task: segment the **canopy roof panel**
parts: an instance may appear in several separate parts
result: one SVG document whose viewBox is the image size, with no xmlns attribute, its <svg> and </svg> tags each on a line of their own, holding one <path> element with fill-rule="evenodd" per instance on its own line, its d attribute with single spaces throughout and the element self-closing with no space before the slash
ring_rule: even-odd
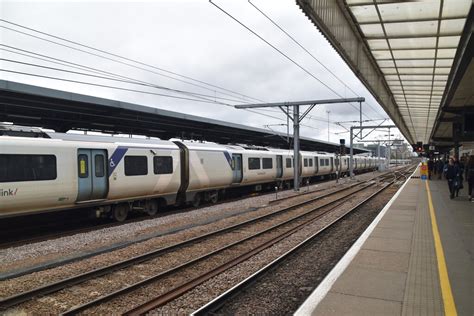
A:
<svg viewBox="0 0 474 316">
<path fill-rule="evenodd" d="M 429 143 L 429 139 L 441 102 L 443 94 L 462 32 L 472 4 L 472 0 L 427 0 L 414 2 L 386 1 L 352 1 L 348 0 L 346 5 L 368 46 L 386 80 L 410 132 L 417 141 Z"/>
<path fill-rule="evenodd" d="M 408 140 L 413 143 L 417 141 L 429 143 L 432 132 L 458 49 L 472 5 L 472 0 L 424 0 L 414 1 L 392 0 L 296 0 L 305 13 L 319 28 L 381 104 Z M 373 67 L 367 67 L 367 63 L 371 63 Z"/>
</svg>

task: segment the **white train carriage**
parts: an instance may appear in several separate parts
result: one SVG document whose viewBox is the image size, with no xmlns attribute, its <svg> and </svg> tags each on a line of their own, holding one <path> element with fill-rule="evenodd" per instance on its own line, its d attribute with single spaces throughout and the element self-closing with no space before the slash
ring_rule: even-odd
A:
<svg viewBox="0 0 474 316">
<path fill-rule="evenodd" d="M 300 154 L 301 154 L 300 161 L 300 170 L 301 170 L 300 174 L 303 179 L 312 177 L 316 175 L 315 162 L 316 158 L 313 152 L 301 151 Z"/>
<path fill-rule="evenodd" d="M 235 181 L 239 182 L 242 178 L 242 170 L 240 167 L 241 156 L 233 156 L 228 146 L 224 146 L 210 143 L 182 142 L 177 141 L 175 142 L 181 149 L 181 168 L 183 172 L 180 191 L 181 195 L 178 197 L 182 203 L 193 201 L 193 205 L 197 206 L 202 200 L 206 201 L 217 202 L 219 190 L 224 189 L 232 185 Z"/>
<path fill-rule="evenodd" d="M 293 162 L 294 164 L 293 157 L 293 150 L 289 150 L 275 149 L 271 148 L 273 149 L 269 149 L 276 155 L 277 165 L 277 180 L 282 181 L 287 181 L 293 179 Z M 282 169 L 280 173 L 279 170 L 280 159 L 281 161 Z"/>
<path fill-rule="evenodd" d="M 331 154 L 319 152 L 315 154 L 317 161 L 317 175 L 321 176 L 330 175 L 335 173 L 335 168 L 334 161 L 335 155 Z"/>
<path fill-rule="evenodd" d="M 334 161 L 335 161 L 336 172 L 337 171 L 339 171 L 340 175 L 343 175 L 348 173 L 349 169 L 349 157 L 347 156 L 337 156 Z"/>
<path fill-rule="evenodd" d="M 15 193 L 7 196 L 2 194 L 2 203 L 0 203 L 0 217 L 46 211 L 50 211 L 96 205 L 98 206 L 161 196 L 172 201 L 180 186 L 179 149 L 174 143 L 166 141 L 150 141 L 64 134 L 51 133 L 49 138 L 1 137 L 2 149 L 0 156 L 0 181 L 4 189 Z M 122 206 L 113 210 L 118 219 L 126 217 L 127 209 Z M 149 212 L 156 212 L 159 200 L 146 205 Z M 109 207 L 103 211 L 111 211 Z"/>
<path fill-rule="evenodd" d="M 354 166 L 354 171 L 358 171 L 362 170 L 362 161 L 361 157 L 355 156 L 353 158 L 354 162 L 353 160 Z"/>
<path fill-rule="evenodd" d="M 142 210 L 154 215 L 161 206 L 188 203 L 199 204 L 202 200 L 216 202 L 220 193 L 229 188 L 244 187 L 257 190 L 274 184 L 291 183 L 293 178 L 293 150 L 286 150 L 205 143 L 125 138 L 71 134 L 46 133 L 46 138 L 0 136 L 0 217 L 75 208 L 94 207 L 98 214 L 111 214 L 116 220 L 124 220 L 129 210 Z M 332 176 L 336 171 L 349 172 L 349 159 L 347 155 L 337 160 L 335 154 L 302 151 L 300 157 L 300 174 L 304 180 L 317 176 Z M 359 171 L 375 167 L 373 158 L 354 156 L 354 170 Z"/>
<path fill-rule="evenodd" d="M 54 209 L 66 207 L 74 205 L 78 195 L 78 182 L 72 180 L 76 171 L 75 148 L 69 144 L 55 140 L 12 137 L 2 137 L 0 160 L 0 183 L 1 187 L 0 202 L 0 216 L 3 216 L 41 210 L 45 208 Z M 64 172 L 57 171 L 62 168 Z"/>
<path fill-rule="evenodd" d="M 243 178 L 240 184 L 243 185 L 247 185 L 258 184 L 276 181 L 276 179 L 281 178 L 283 174 L 283 159 L 282 155 L 276 155 L 278 154 L 267 149 L 268 150 L 249 150 L 245 149 L 239 153 L 242 155 L 242 162 Z"/>
</svg>

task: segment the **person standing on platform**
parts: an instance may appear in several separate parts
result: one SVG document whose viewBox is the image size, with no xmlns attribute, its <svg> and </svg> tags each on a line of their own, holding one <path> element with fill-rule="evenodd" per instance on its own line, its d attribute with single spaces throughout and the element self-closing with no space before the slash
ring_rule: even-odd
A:
<svg viewBox="0 0 474 316">
<path fill-rule="evenodd" d="M 456 172 L 453 158 L 450 158 L 447 166 L 445 166 L 445 176 L 448 182 L 448 185 L 450 193 L 450 198 L 453 199 L 454 197 L 455 190 L 454 185 L 455 178 L 456 176 Z"/>
<path fill-rule="evenodd" d="M 444 162 L 441 158 L 440 160 L 439 158 L 437 167 L 438 169 L 438 179 L 441 180 L 442 178 L 444 167 Z"/>
<path fill-rule="evenodd" d="M 468 185 L 468 189 L 469 201 L 474 202 L 473 192 L 474 186 L 474 155 L 469 156 L 469 160 L 466 167 L 466 173 L 465 171 L 466 178 Z"/>
<path fill-rule="evenodd" d="M 463 189 L 463 178 L 464 166 L 463 161 L 460 161 L 456 156 L 454 163 L 455 168 L 456 172 L 455 181 L 454 180 L 455 188 L 455 197 L 458 197 L 459 193 L 460 190 Z"/>
<path fill-rule="evenodd" d="M 431 180 L 431 178 L 433 171 L 434 167 L 434 163 L 432 159 L 430 158 L 428 161 L 428 179 Z"/>
</svg>

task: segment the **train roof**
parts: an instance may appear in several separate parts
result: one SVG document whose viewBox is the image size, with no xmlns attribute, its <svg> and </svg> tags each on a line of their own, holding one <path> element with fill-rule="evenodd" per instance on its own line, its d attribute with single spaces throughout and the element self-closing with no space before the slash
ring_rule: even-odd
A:
<svg viewBox="0 0 474 316">
<path fill-rule="evenodd" d="M 95 142 L 110 143 L 124 143 L 131 144 L 162 145 L 169 145 L 173 142 L 156 139 L 150 139 L 132 138 L 102 135 L 90 135 L 78 134 L 66 133 L 44 132 L 52 139 L 57 139 L 67 141 Z"/>
</svg>

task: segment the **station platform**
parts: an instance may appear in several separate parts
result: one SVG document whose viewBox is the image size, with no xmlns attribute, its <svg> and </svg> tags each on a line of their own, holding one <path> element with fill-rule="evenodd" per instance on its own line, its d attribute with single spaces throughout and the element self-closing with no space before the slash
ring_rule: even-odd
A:
<svg viewBox="0 0 474 316">
<path fill-rule="evenodd" d="M 450 200 L 447 180 L 421 180 L 417 169 L 410 179 L 404 184 L 379 215 L 294 315 L 474 315 L 474 203 L 468 201 L 467 190 L 467 183 L 457 198 Z"/>
</svg>

